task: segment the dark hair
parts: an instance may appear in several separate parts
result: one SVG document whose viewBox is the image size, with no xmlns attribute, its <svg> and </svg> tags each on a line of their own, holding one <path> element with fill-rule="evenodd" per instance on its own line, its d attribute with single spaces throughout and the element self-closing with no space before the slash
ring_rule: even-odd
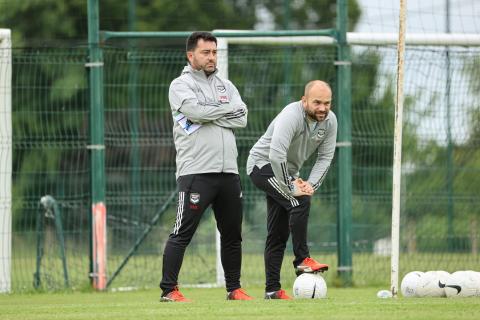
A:
<svg viewBox="0 0 480 320">
<path fill-rule="evenodd" d="M 193 51 L 197 46 L 199 40 L 202 39 L 205 41 L 209 41 L 214 42 L 217 44 L 217 40 L 215 36 L 209 32 L 204 32 L 200 31 L 198 32 L 194 32 L 187 38 L 186 45 L 186 51 Z"/>
</svg>

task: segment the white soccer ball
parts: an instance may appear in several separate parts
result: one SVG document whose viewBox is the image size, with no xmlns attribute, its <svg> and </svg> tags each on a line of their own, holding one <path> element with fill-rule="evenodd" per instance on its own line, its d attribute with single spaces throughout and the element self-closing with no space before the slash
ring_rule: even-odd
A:
<svg viewBox="0 0 480 320">
<path fill-rule="evenodd" d="M 476 272 L 470 271 L 458 271 L 451 274 L 445 284 L 445 290 L 446 296 L 450 298 L 459 297 L 467 297 L 480 296 L 480 278 Z"/>
<path fill-rule="evenodd" d="M 308 273 L 304 273 L 299 276 L 296 279 L 293 286 L 293 294 L 294 298 L 299 299 L 313 299 L 326 298 L 327 292 L 327 286 L 325 281 L 321 275 Z"/>
<path fill-rule="evenodd" d="M 451 275 L 450 273 L 445 271 L 439 270 L 436 271 L 436 272 L 439 279 L 440 282 L 441 280 L 441 283 L 445 283 Z"/>
<path fill-rule="evenodd" d="M 418 282 L 415 294 L 415 297 L 427 297 L 432 296 L 437 293 L 436 291 L 438 284 L 435 273 L 431 272 L 426 272 L 421 274 L 421 276 Z"/>
<path fill-rule="evenodd" d="M 420 286 L 417 290 L 417 296 L 422 297 L 446 297 L 445 288 L 445 284 L 450 275 L 447 271 L 427 271 L 420 282 Z"/>
<path fill-rule="evenodd" d="M 479 289 L 480 289 L 480 272 L 474 271 L 467 271 L 470 275 L 471 279 L 475 282 Z"/>
<path fill-rule="evenodd" d="M 424 275 L 424 272 L 418 271 L 414 271 L 407 273 L 403 278 L 401 284 L 401 291 L 403 296 L 406 297 L 416 297 L 417 295 L 417 290 L 421 287 Z"/>
</svg>

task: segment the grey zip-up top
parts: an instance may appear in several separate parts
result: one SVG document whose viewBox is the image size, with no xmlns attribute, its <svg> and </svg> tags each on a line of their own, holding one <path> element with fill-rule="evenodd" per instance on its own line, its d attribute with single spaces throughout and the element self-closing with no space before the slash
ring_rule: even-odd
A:
<svg viewBox="0 0 480 320">
<path fill-rule="evenodd" d="M 281 189 L 289 195 L 293 195 L 294 189 L 292 181 L 299 177 L 299 172 L 304 162 L 317 150 L 317 159 L 311 171 L 308 181 L 316 191 L 319 188 L 325 177 L 333 158 L 336 145 L 337 120 L 335 115 L 331 110 L 326 119 L 320 122 L 313 121 L 308 119 L 301 100 L 286 106 L 273 120 L 264 134 L 251 149 L 247 164 L 247 175 L 251 173 L 255 165 L 260 168 L 269 163 L 271 164 L 275 177 Z"/>
<path fill-rule="evenodd" d="M 177 166 L 176 177 L 191 174 L 221 172 L 238 174 L 236 141 L 233 129 L 245 127 L 247 122 L 247 108 L 235 86 L 228 80 L 219 78 L 217 70 L 207 78 L 205 71 L 198 71 L 187 65 L 180 76 L 172 81 L 169 90 L 169 100 L 174 118 L 180 113 L 187 117 L 189 123 L 201 125 L 195 132 L 187 133 L 178 122 L 174 120 L 173 135 L 177 154 L 176 161 Z"/>
</svg>

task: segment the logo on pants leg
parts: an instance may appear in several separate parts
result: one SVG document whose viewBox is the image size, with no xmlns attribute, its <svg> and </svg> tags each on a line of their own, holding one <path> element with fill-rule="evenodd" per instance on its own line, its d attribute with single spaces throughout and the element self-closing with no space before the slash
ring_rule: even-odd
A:
<svg viewBox="0 0 480 320">
<path fill-rule="evenodd" d="M 198 193 L 191 193 L 190 196 L 190 209 L 194 210 L 198 210 L 198 204 L 200 200 L 200 194 Z"/>
<path fill-rule="evenodd" d="M 200 194 L 198 193 L 191 193 L 190 196 L 190 202 L 193 204 L 198 204 L 200 200 Z"/>
</svg>

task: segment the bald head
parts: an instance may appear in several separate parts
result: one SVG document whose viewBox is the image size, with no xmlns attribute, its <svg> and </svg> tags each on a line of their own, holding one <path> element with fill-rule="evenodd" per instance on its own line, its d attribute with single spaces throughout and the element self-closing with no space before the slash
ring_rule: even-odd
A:
<svg viewBox="0 0 480 320">
<path fill-rule="evenodd" d="M 312 80 L 305 85 L 304 94 L 307 97 L 311 89 L 316 88 L 330 91 L 331 93 L 331 89 L 329 84 L 321 80 Z"/>
<path fill-rule="evenodd" d="M 304 95 L 302 98 L 302 103 L 305 111 L 308 117 L 315 121 L 321 121 L 325 120 L 329 112 L 331 107 L 332 93 L 330 86 L 326 82 L 319 80 L 314 80 L 307 83 L 305 87 Z"/>
</svg>

